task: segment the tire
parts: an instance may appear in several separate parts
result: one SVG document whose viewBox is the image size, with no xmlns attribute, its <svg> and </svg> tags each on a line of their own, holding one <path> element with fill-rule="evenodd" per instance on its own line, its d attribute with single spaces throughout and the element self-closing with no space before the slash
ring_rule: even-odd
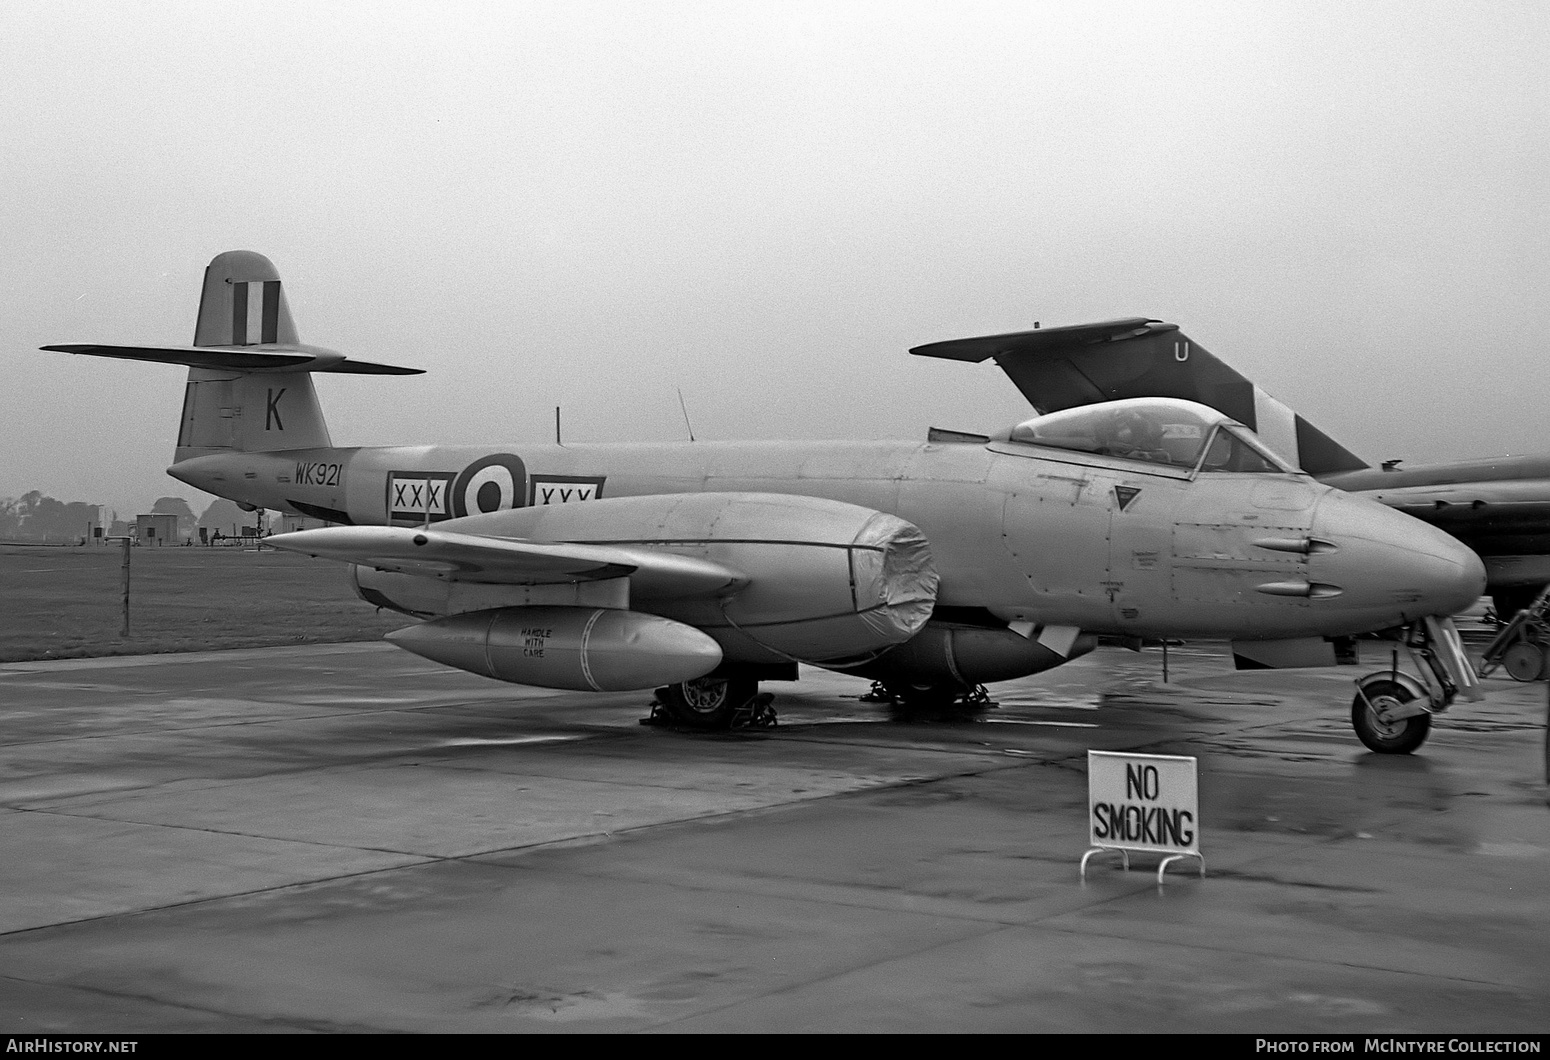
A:
<svg viewBox="0 0 1550 1060">
<path fill-rule="evenodd" d="M 748 703 L 757 693 L 758 682 L 750 679 L 700 678 L 667 687 L 664 698 L 666 707 L 675 722 L 686 727 L 705 730 L 725 729 L 729 726 L 736 711 Z"/>
<path fill-rule="evenodd" d="M 1407 754 L 1413 752 L 1428 738 L 1432 718 L 1430 714 L 1415 715 L 1390 723 L 1382 723 L 1359 692 L 1352 703 L 1352 723 L 1358 737 L 1364 745 L 1374 752 L 1382 754 Z M 1409 702 L 1415 698 L 1408 689 L 1392 681 L 1378 681 L 1364 688 L 1366 699 L 1377 705 L 1386 699 L 1402 704 Z"/>
<path fill-rule="evenodd" d="M 1546 656 L 1543 646 L 1531 640 L 1520 639 L 1507 648 L 1502 657 L 1502 665 L 1512 679 L 1522 682 L 1538 681 L 1544 674 L 1546 666 Z"/>
</svg>

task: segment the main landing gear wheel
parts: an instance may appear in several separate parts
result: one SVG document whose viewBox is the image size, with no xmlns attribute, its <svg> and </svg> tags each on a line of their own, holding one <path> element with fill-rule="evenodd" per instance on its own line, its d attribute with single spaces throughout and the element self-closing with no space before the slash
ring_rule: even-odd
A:
<svg viewBox="0 0 1550 1060">
<path fill-rule="evenodd" d="M 1412 752 L 1426 740 L 1431 726 L 1431 714 L 1424 713 L 1389 721 L 1382 720 L 1374 708 L 1394 707 L 1407 704 L 1415 698 L 1409 690 L 1394 682 L 1382 681 L 1369 685 L 1364 694 L 1360 691 L 1352 702 L 1352 724 L 1361 742 L 1371 750 L 1383 754 L 1407 754 Z"/>
<path fill-rule="evenodd" d="M 758 681 L 747 679 L 700 678 L 667 687 L 662 697 L 667 710 L 674 721 L 686 727 L 707 730 L 728 728 L 738 710 L 747 705 L 757 693 Z"/>
</svg>

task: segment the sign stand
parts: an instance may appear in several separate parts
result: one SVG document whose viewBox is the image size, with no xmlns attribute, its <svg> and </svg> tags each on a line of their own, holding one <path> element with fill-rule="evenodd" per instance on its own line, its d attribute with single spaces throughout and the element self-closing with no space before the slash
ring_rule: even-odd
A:
<svg viewBox="0 0 1550 1060">
<path fill-rule="evenodd" d="M 1084 853 L 1080 867 L 1081 878 L 1085 879 L 1088 860 L 1095 855 L 1110 853 L 1118 853 L 1123 860 L 1122 865 L 1123 870 L 1128 872 L 1130 868 L 1128 851 L 1122 848 L 1112 847 L 1095 847 Z"/>
<path fill-rule="evenodd" d="M 1164 858 L 1158 866 L 1158 884 L 1164 883 L 1163 879 L 1166 868 L 1171 862 L 1192 857 L 1199 860 L 1199 878 L 1205 878 L 1205 862 L 1203 856 L 1196 852 L 1171 855 Z"/>
<path fill-rule="evenodd" d="M 1195 757 L 1088 751 L 1090 849 L 1082 857 L 1079 875 L 1085 880 L 1088 861 L 1096 854 L 1120 853 L 1124 870 L 1129 871 L 1131 851 L 1164 853 L 1156 878 L 1161 886 L 1169 863 L 1192 857 L 1199 862 L 1199 877 L 1205 877 L 1205 860 L 1199 849 L 1199 826 L 1197 764 Z"/>
</svg>

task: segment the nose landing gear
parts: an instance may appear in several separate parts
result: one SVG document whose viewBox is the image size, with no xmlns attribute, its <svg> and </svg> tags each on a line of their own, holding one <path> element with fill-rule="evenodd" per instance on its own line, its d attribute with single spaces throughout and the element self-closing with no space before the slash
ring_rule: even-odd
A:
<svg viewBox="0 0 1550 1060">
<path fill-rule="evenodd" d="M 1472 701 L 1481 698 L 1479 681 L 1451 619 L 1429 617 L 1403 628 L 1394 646 L 1391 668 L 1359 678 L 1351 712 L 1353 727 L 1362 743 L 1374 752 L 1385 754 L 1409 754 L 1419 747 L 1428 737 L 1433 715 L 1445 711 L 1459 694 Z M 1414 667 L 1415 673 L 1399 668 L 1400 649 L 1406 652 Z"/>
</svg>

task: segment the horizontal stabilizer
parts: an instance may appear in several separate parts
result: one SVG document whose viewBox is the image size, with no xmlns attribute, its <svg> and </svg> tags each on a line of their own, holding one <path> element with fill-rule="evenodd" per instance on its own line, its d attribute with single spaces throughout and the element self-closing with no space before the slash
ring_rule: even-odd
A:
<svg viewBox="0 0 1550 1060">
<path fill-rule="evenodd" d="M 409 574 L 480 583 L 524 585 L 570 583 L 648 574 L 656 585 L 671 584 L 674 595 L 689 596 L 724 592 L 744 586 L 748 580 L 744 574 L 714 562 L 644 547 L 534 542 L 439 530 L 376 526 L 355 526 L 305 530 L 266 538 L 265 544 L 309 555 Z"/>
<path fill-rule="evenodd" d="M 147 347 L 93 344 L 59 344 L 44 346 L 40 349 L 74 354 L 182 365 L 205 369 L 248 373 L 289 371 L 387 375 L 423 374 L 423 370 L 348 359 L 341 353 L 321 347 L 297 344 L 253 346 L 230 348 L 198 346 L 176 347 Z"/>
</svg>

